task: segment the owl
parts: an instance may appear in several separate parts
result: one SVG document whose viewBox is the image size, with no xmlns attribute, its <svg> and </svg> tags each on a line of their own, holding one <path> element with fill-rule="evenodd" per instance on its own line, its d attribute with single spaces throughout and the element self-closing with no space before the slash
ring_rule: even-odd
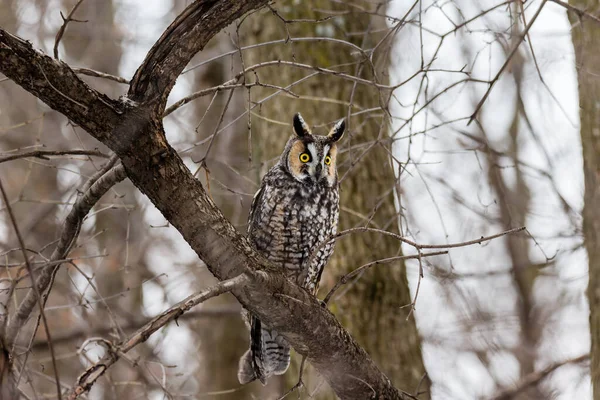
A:
<svg viewBox="0 0 600 400">
<path fill-rule="evenodd" d="M 337 122 L 327 136 L 313 135 L 299 112 L 293 119 L 293 135 L 288 141 L 279 160 L 264 177 L 251 205 L 248 227 L 248 237 L 253 247 L 274 265 L 282 268 L 288 278 L 311 293 L 316 294 L 323 269 L 333 251 L 334 242 L 321 245 L 337 231 L 339 212 L 339 187 L 336 164 L 337 142 L 342 138 L 345 127 L 344 119 Z M 262 323 L 259 319 L 246 313 L 247 322 L 250 326 L 250 348 L 240 359 L 238 378 L 242 385 L 258 379 L 265 385 L 267 377 L 284 374 L 290 364 L 290 346 L 282 336 Z M 311 252 L 319 247 L 317 254 Z"/>
</svg>

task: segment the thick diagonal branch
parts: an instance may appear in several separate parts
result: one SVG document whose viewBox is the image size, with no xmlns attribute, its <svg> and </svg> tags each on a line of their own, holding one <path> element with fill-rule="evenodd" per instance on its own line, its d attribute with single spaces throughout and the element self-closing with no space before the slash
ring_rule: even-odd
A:
<svg viewBox="0 0 600 400">
<path fill-rule="evenodd" d="M 169 26 L 147 54 L 145 60 L 136 72 L 131 84 L 128 96 L 133 100 L 139 102 L 150 102 L 156 104 L 159 110 L 163 110 L 170 92 L 177 78 L 194 55 L 201 51 L 210 39 L 218 32 L 248 11 L 258 8 L 266 4 L 267 0 L 226 1 L 206 0 L 192 2 Z"/>
<path fill-rule="evenodd" d="M 122 104 L 91 88 L 81 80 L 77 76 L 68 65 L 33 49 L 31 43 L 15 36 L 0 28 L 0 72 L 52 107 L 89 132 L 95 132 L 95 136 L 103 138 L 110 133 L 117 122 L 119 115 L 122 111 Z"/>
</svg>

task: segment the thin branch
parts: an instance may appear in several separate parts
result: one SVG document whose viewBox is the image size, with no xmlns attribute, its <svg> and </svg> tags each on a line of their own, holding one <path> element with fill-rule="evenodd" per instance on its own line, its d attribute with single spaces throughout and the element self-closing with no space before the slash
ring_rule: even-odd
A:
<svg viewBox="0 0 600 400">
<path fill-rule="evenodd" d="M 352 75 L 317 66 L 290 61 L 280 60 L 273 60 L 264 62 L 247 67 L 245 73 L 266 67 L 283 65 L 314 71 L 323 74 L 330 75 L 342 78 L 346 80 L 362 84 L 369 86 L 373 86 L 379 89 L 392 89 L 392 86 L 377 83 L 371 80 L 365 79 Z"/>
<path fill-rule="evenodd" d="M 181 99 L 174 103 L 170 106 L 166 108 L 163 114 L 163 118 L 167 116 L 181 107 L 198 98 L 221 91 L 226 90 L 231 90 L 244 86 L 240 84 L 236 84 L 237 80 L 230 80 L 218 86 L 213 87 L 201 90 L 193 93 Z"/>
<path fill-rule="evenodd" d="M 260 7 L 266 4 L 268 0 L 248 0 L 244 1 L 194 1 L 171 23 L 152 47 L 132 79 L 128 94 L 129 98 L 137 102 L 148 102 L 153 104 L 159 112 L 163 111 L 169 94 L 176 80 L 194 55 L 198 53 L 216 33 L 242 15 L 249 11 Z"/>
<path fill-rule="evenodd" d="M 70 391 L 67 399 L 72 400 L 77 398 L 82 394 L 88 392 L 97 379 L 101 377 L 111 365 L 118 361 L 120 357 L 128 352 L 136 346 L 146 341 L 151 335 L 170 322 L 175 321 L 182 315 L 188 311 L 193 307 L 211 298 L 240 287 L 246 284 L 249 280 L 248 276 L 242 274 L 234 278 L 220 282 L 214 286 L 197 294 L 191 296 L 174 306 L 165 311 L 151 320 L 124 341 L 115 345 L 108 343 L 106 353 L 102 359 L 92 365 L 82 374 L 78 378 L 76 383 Z"/>
<path fill-rule="evenodd" d="M 204 96 L 226 90 L 233 90 L 239 88 L 244 88 L 249 89 L 257 86 L 270 88 L 285 92 L 292 96 L 292 97 L 299 98 L 300 96 L 286 88 L 270 84 L 258 82 L 242 84 L 238 84 L 239 75 L 244 75 L 241 73 L 235 78 L 230 80 L 220 85 L 200 90 L 189 95 L 179 100 L 166 108 L 163 117 L 167 116 L 183 106 L 196 99 Z"/>
<path fill-rule="evenodd" d="M 201 166 L 204 168 L 207 173 L 209 172 L 206 164 L 206 160 L 212 148 L 214 142 L 217 136 L 219 131 L 219 127 L 220 127 L 227 112 L 230 103 L 233 97 L 234 92 L 230 91 L 229 95 L 225 104 L 224 105 L 218 121 L 217 122 L 214 128 L 214 130 L 211 136 L 211 139 L 204 155 L 200 161 Z M 207 178 L 207 185 L 210 181 Z"/>
<path fill-rule="evenodd" d="M 491 92 L 492 88 L 511 61 L 514 55 L 520 46 L 521 42 L 524 40 L 532 26 L 541 12 L 544 6 L 548 0 L 542 0 L 542 3 L 533 16 L 531 20 L 524 29 L 524 30 L 519 36 L 515 44 L 510 52 L 507 57 L 504 63 L 494 78 L 489 82 L 489 86 L 484 95 L 480 101 L 477 105 L 468 122 L 467 125 L 471 124 L 476 117 Z"/>
<path fill-rule="evenodd" d="M 41 270 L 34 286 L 34 290 L 30 290 L 10 320 L 7 328 L 6 339 L 7 344 L 14 344 L 17 335 L 31 314 L 36 303 L 36 290 L 43 294 L 42 304 L 46 301 L 56 272 L 61 265 L 53 262 L 66 258 L 77 238 L 83 219 L 100 198 L 115 184 L 125 178 L 125 172 L 122 166 L 113 167 L 118 158 L 113 157 L 106 166 L 91 178 L 84 189 L 84 193 L 75 203 L 66 219 L 59 242 L 52 254 L 49 261 L 50 266 Z"/>
<path fill-rule="evenodd" d="M 442 255 L 448 254 L 448 251 L 436 251 L 438 252 L 424 253 L 420 253 L 416 255 L 410 255 L 396 256 L 378 260 L 373 261 L 363 265 L 348 273 L 341 278 L 334 286 L 326 296 L 323 301 L 327 305 L 336 291 L 343 285 L 349 282 L 353 278 L 365 271 L 367 269 L 375 265 L 405 260 L 410 259 L 421 259 L 422 257 L 426 257 Z"/>
<path fill-rule="evenodd" d="M 2 338 L 0 336 L 0 399 L 11 399 L 18 398 L 17 394 L 17 385 L 11 370 L 12 368 L 12 358 L 11 358 L 8 350 L 5 346 Z M 48 344 L 44 343 L 44 348 Z"/>
<path fill-rule="evenodd" d="M 440 249 L 453 248 L 464 247 L 476 244 L 481 244 L 484 242 L 492 240 L 500 237 L 517 233 L 526 230 L 526 226 L 515 228 L 508 230 L 495 234 L 467 241 L 447 244 L 443 245 L 426 245 L 416 243 L 412 244 L 414 246 L 419 249 Z"/>
<path fill-rule="evenodd" d="M 283 400 L 290 394 L 297 390 L 299 390 L 304 387 L 304 383 L 302 379 L 306 357 L 302 355 L 302 358 L 299 369 L 299 374 L 297 383 L 276 400 Z"/>
<path fill-rule="evenodd" d="M 84 0 L 79 0 L 72 9 L 66 18 L 63 16 L 62 11 L 60 14 L 63 20 L 63 23 L 56 35 L 55 42 L 53 50 L 54 58 L 58 60 L 59 59 L 58 52 L 58 47 L 67 26 L 70 21 L 81 22 L 88 22 L 86 21 L 79 21 L 72 18 L 74 14 L 83 1 Z"/>
<path fill-rule="evenodd" d="M 557 369 L 568 364 L 575 364 L 590 360 L 589 359 L 590 357 L 589 353 L 581 356 L 552 364 L 540 371 L 533 372 L 523 377 L 514 387 L 498 392 L 493 398 L 493 400 L 508 400 L 513 398 L 530 387 L 536 385 Z"/>
<path fill-rule="evenodd" d="M 414 248 L 419 251 L 423 249 L 446 249 L 464 247 L 476 244 L 481 244 L 484 242 L 492 240 L 502 236 L 513 234 L 526 230 L 526 227 L 521 227 L 512 229 L 488 236 L 483 236 L 480 238 L 467 241 L 437 245 L 433 244 L 420 244 L 404 237 L 398 234 L 380 229 L 365 227 L 357 227 L 342 231 L 326 239 L 317 246 L 312 252 L 307 264 L 309 266 L 320 250 L 329 243 L 333 242 L 342 237 L 359 232 L 367 232 L 376 233 L 392 237 Z"/>
<path fill-rule="evenodd" d="M 50 331 L 45 313 L 40 291 L 35 283 L 35 278 L 32 266 L 29 261 L 29 258 L 25 249 L 26 248 L 18 226 L 17 222 L 10 205 L 9 200 L 1 180 L 0 181 L 0 190 L 3 199 L 6 205 L 6 208 L 21 249 L 33 287 L 33 292 L 35 297 L 35 301 L 39 308 L 45 330 L 48 340 L 48 345 L 52 361 L 53 371 L 55 376 L 57 393 L 57 397 L 59 400 L 62 398 L 61 395 L 60 383 L 53 344 Z"/>
<path fill-rule="evenodd" d="M 58 150 L 54 151 L 50 150 L 35 150 L 29 152 L 18 154 L 8 156 L 0 157 L 0 164 L 5 162 L 23 158 L 33 157 L 47 160 L 50 156 L 73 155 L 85 155 L 106 158 L 110 156 L 97 150 Z"/>
<path fill-rule="evenodd" d="M 580 17 L 583 17 L 588 18 L 600 24 L 600 17 L 594 15 L 586 11 L 572 5 L 566 2 L 559 0 L 548 0 L 563 7 L 572 12 L 576 14 Z"/>
<path fill-rule="evenodd" d="M 76 100 L 63 92 L 52 84 L 46 73 L 42 67 L 38 65 L 38 67 L 43 76 L 47 83 L 57 94 L 61 96 L 65 99 L 74 104 L 75 104 L 84 109 L 84 112 L 87 113 L 89 109 L 89 107 Z"/>
<path fill-rule="evenodd" d="M 125 84 L 129 84 L 129 80 L 125 79 L 125 78 L 113 75 L 98 71 L 87 68 L 73 68 L 73 71 L 78 74 L 102 78 L 114 81 L 120 83 Z"/>
<path fill-rule="evenodd" d="M 197 311 L 185 313 L 178 320 L 201 320 L 239 317 L 241 310 L 240 306 L 229 306 L 227 307 L 215 307 L 203 308 Z M 53 336 L 53 343 L 56 345 L 71 343 L 71 345 L 76 345 L 77 341 L 81 341 L 85 336 L 91 333 L 90 329 L 77 328 Z M 147 318 L 132 317 L 134 319 L 129 319 L 120 327 L 125 331 L 130 331 L 139 329 L 147 322 Z M 107 325 L 94 328 L 93 335 L 105 335 L 114 331 L 114 326 Z M 41 349 L 47 345 L 45 340 L 35 340 L 32 345 L 34 350 Z"/>
<path fill-rule="evenodd" d="M 87 131 L 92 132 L 98 137 L 104 138 L 112 133 L 119 117 L 123 113 L 124 105 L 121 101 L 115 100 L 91 88 L 80 79 L 67 64 L 60 62 L 34 49 L 31 43 L 0 28 L 0 71 L 13 81 L 56 110 L 68 116 L 71 121 Z M 76 106 L 73 100 L 77 102 L 80 106 Z"/>
<path fill-rule="evenodd" d="M 363 49 L 356 45 L 348 41 L 330 37 L 320 36 L 322 37 L 303 37 L 289 38 L 270 41 L 268 42 L 258 43 L 242 47 L 218 55 L 209 59 L 203 61 L 183 71 L 182 74 L 185 74 L 203 66 L 207 64 L 225 57 L 230 56 L 239 52 L 265 46 L 298 42 L 330 42 L 347 46 L 360 53 L 366 58 L 368 58 Z"/>
</svg>

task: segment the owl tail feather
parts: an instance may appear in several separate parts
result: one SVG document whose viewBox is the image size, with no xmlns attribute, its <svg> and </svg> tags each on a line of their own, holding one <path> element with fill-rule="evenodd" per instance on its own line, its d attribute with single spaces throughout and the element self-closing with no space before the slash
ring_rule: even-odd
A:
<svg viewBox="0 0 600 400">
<path fill-rule="evenodd" d="M 238 380 L 240 384 L 244 385 L 253 381 L 257 379 L 257 376 L 254 369 L 252 357 L 251 350 L 247 350 L 244 355 L 240 359 L 239 363 L 238 376 Z"/>
<path fill-rule="evenodd" d="M 290 363 L 290 346 L 284 338 L 275 331 L 264 328 L 259 320 L 255 317 L 251 317 L 251 340 L 250 348 L 242 357 L 239 364 L 238 377 L 240 384 L 245 384 L 257 379 L 264 385 L 269 377 L 273 375 L 283 375 L 287 370 Z"/>
</svg>

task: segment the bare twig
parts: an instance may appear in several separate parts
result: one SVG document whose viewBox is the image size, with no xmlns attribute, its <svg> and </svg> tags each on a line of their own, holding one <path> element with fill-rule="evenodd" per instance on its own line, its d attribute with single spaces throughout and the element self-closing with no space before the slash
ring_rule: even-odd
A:
<svg viewBox="0 0 600 400">
<path fill-rule="evenodd" d="M 343 285 L 349 282 L 353 278 L 372 266 L 382 264 L 399 261 L 410 259 L 419 259 L 423 257 L 426 257 L 442 255 L 449 253 L 446 251 L 438 251 L 436 252 L 424 253 L 420 253 L 416 255 L 408 255 L 396 256 L 378 260 L 373 261 L 363 265 L 359 267 L 347 274 L 342 277 L 334 286 L 326 296 L 323 301 L 327 305 L 335 292 Z"/>
<path fill-rule="evenodd" d="M 220 54 L 212 58 L 203 61 L 183 71 L 182 75 L 216 60 L 238 53 L 240 50 L 243 51 L 260 47 L 278 44 L 298 42 L 331 42 L 347 46 L 364 55 L 364 50 L 358 46 L 350 42 L 336 38 L 321 36 L 323 37 L 305 37 L 289 38 L 254 44 Z"/>
<path fill-rule="evenodd" d="M 219 92 L 225 90 L 232 90 L 239 87 L 244 86 L 242 85 L 236 84 L 237 80 L 231 80 L 226 82 L 221 85 L 201 90 L 193 93 L 181 99 L 174 103 L 170 106 L 166 108 L 163 114 L 163 118 L 167 116 L 181 107 L 195 99 L 200 97 Z"/>
<path fill-rule="evenodd" d="M 295 391 L 300 389 L 304 387 L 304 383 L 302 379 L 306 358 L 307 357 L 303 356 L 302 357 L 301 363 L 299 369 L 299 374 L 297 383 L 293 386 L 281 396 L 276 400 L 282 400 L 286 398 L 287 396 Z"/>
<path fill-rule="evenodd" d="M 533 372 L 525 376 L 518 382 L 517 382 L 513 388 L 506 389 L 497 393 L 493 398 L 493 400 L 509 400 L 530 387 L 537 384 L 557 369 L 565 365 L 580 363 L 589 360 L 590 356 L 589 353 L 581 356 L 563 361 L 552 364 L 540 371 Z"/>
<path fill-rule="evenodd" d="M 0 157 L 0 163 L 1 163 L 18 159 L 32 157 L 44 159 L 48 159 L 48 157 L 66 155 L 84 155 L 100 157 L 104 158 L 108 158 L 108 155 L 97 150 L 58 150 L 54 151 L 50 150 L 35 150 L 29 152 L 18 154 L 8 156 Z"/>
<path fill-rule="evenodd" d="M 586 11 L 572 5 L 564 1 L 560 0 L 548 0 L 550 1 L 561 6 L 574 13 L 581 17 L 589 18 L 590 19 L 600 24 L 600 17 L 594 15 Z"/>
<path fill-rule="evenodd" d="M 219 119 L 215 127 L 208 146 L 206 151 L 203 157 L 200 162 L 202 166 L 208 174 L 208 169 L 206 164 L 206 160 L 212 148 L 213 143 L 217 136 L 221 125 L 225 116 L 232 98 L 233 98 L 233 91 L 230 91 L 229 95 L 220 115 Z M 207 184 L 209 181 L 207 178 Z"/>
<path fill-rule="evenodd" d="M 72 18 L 73 15 L 84 0 L 79 0 L 72 9 L 66 18 L 64 16 L 61 11 L 60 14 L 63 20 L 63 23 L 56 35 L 55 42 L 53 50 L 54 58 L 58 60 L 58 47 L 67 26 L 70 21 L 81 22 L 88 22 L 86 21 L 79 21 Z"/>
<path fill-rule="evenodd" d="M 17 390 L 14 377 L 11 370 L 12 368 L 12 357 L 11 359 L 8 349 L 4 345 L 3 339 L 0 336 L 0 399 L 11 399 L 19 397 L 16 394 Z M 47 343 L 44 343 L 44 347 L 46 347 Z"/>
<path fill-rule="evenodd" d="M 468 125 L 476 118 L 481 108 L 487 99 L 495 83 L 497 82 L 501 75 L 509 64 L 511 62 L 512 58 L 518 49 L 521 43 L 525 38 L 548 0 L 543 0 L 540 6 L 516 41 L 512 49 L 508 55 L 504 63 L 494 78 L 489 82 L 489 86 L 484 95 L 476 107 L 469 120 L 467 124 Z"/>
<path fill-rule="evenodd" d="M 419 251 L 423 249 L 446 249 L 464 247 L 489 241 L 502 236 L 513 234 L 526 230 L 526 227 L 521 227 L 512 229 L 496 234 L 475 239 L 468 241 L 436 245 L 430 244 L 420 244 L 404 237 L 398 234 L 380 229 L 365 227 L 357 227 L 342 231 L 326 239 L 317 246 L 312 252 L 307 265 L 310 265 L 318 252 L 326 245 L 342 237 L 359 232 L 370 232 L 390 236 L 414 248 Z"/>
<path fill-rule="evenodd" d="M 177 319 L 180 320 L 187 320 L 191 321 L 196 320 L 217 319 L 224 318 L 239 317 L 241 310 L 240 306 L 228 306 L 203 308 L 197 311 L 186 313 Z M 89 329 L 77 328 L 53 336 L 53 344 L 58 345 L 68 343 L 74 345 L 92 332 Z M 124 331 L 131 331 L 139 329 L 147 322 L 147 318 L 136 317 L 125 322 L 121 327 Z M 104 335 L 108 334 L 114 330 L 113 326 L 107 324 L 93 329 L 93 334 L 98 335 Z M 34 349 L 40 349 L 46 346 L 46 341 L 36 340 L 32 345 Z"/>
<path fill-rule="evenodd" d="M 62 398 L 61 395 L 60 383 L 52 339 L 44 309 L 39 289 L 35 283 L 35 278 L 32 266 L 29 261 L 29 258 L 25 249 L 25 245 L 16 220 L 9 202 L 9 200 L 1 180 L 0 181 L 0 191 L 6 206 L 7 211 L 23 254 L 23 255 L 32 284 L 36 302 L 38 306 L 48 340 L 48 345 L 52 359 L 53 371 L 56 379 L 57 397 L 59 400 Z"/>
<path fill-rule="evenodd" d="M 113 75 L 98 71 L 87 68 L 73 68 L 73 71 L 78 74 L 102 78 L 114 81 L 120 83 L 125 84 L 129 84 L 129 80 L 125 79 L 125 78 Z"/>
<path fill-rule="evenodd" d="M 79 106 L 80 107 L 87 113 L 89 109 L 89 107 L 74 99 L 70 97 L 55 86 L 53 84 L 48 77 L 42 66 L 36 64 L 50 87 L 63 98 Z"/>
<path fill-rule="evenodd" d="M 50 263 L 61 259 L 65 259 L 76 240 L 84 217 L 100 198 L 115 184 L 125 178 L 125 173 L 122 166 L 111 168 L 119 158 L 113 157 L 102 170 L 92 177 L 86 186 L 84 193 L 76 202 L 66 219 L 59 243 L 50 258 Z M 36 298 L 34 290 L 39 290 L 43 294 L 42 304 L 46 301 L 53 278 L 60 265 L 49 264 L 53 266 L 41 270 L 37 277 L 36 284 L 21 303 L 18 309 L 11 318 L 7 328 L 6 339 L 7 343 L 13 344 L 18 333 L 30 315 L 36 303 Z"/>
<path fill-rule="evenodd" d="M 90 390 L 95 381 L 103 375 L 109 367 L 113 364 L 123 355 L 141 343 L 145 342 L 152 334 L 170 322 L 175 320 L 195 306 L 209 299 L 242 286 L 248 282 L 248 277 L 245 275 L 240 275 L 234 278 L 220 282 L 213 287 L 191 296 L 152 319 L 144 326 L 138 330 L 126 340 L 118 344 L 109 347 L 105 356 L 100 360 L 91 366 L 78 378 L 76 383 L 68 395 L 68 400 L 73 400 Z"/>
</svg>

